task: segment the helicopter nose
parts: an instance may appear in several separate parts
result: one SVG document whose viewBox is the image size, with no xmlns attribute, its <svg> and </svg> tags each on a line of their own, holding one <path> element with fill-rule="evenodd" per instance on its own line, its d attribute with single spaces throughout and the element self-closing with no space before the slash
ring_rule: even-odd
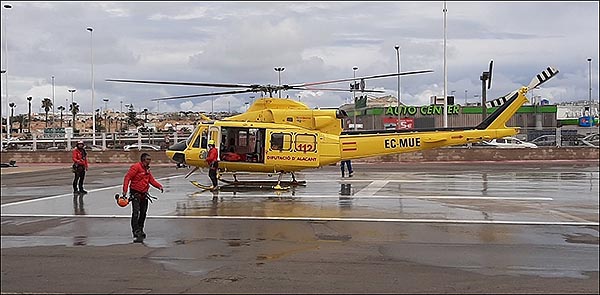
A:
<svg viewBox="0 0 600 295">
<path fill-rule="evenodd" d="M 179 164 L 184 164 L 185 162 L 185 156 L 184 152 L 187 146 L 185 141 L 181 141 L 183 142 L 176 143 L 168 147 L 167 151 L 166 152 L 167 157 L 176 162 Z"/>
<path fill-rule="evenodd" d="M 180 142 L 176 143 L 168 147 L 167 150 L 176 151 L 183 151 L 187 148 L 185 140 Z"/>
</svg>

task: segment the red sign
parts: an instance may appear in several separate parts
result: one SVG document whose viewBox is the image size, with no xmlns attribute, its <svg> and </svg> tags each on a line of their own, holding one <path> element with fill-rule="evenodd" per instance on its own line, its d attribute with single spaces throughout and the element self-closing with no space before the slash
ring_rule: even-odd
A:
<svg viewBox="0 0 600 295">
<path fill-rule="evenodd" d="M 383 118 L 384 127 L 386 130 L 393 129 L 404 129 L 402 130 L 414 129 L 414 118 L 403 118 L 399 120 L 398 119 L 397 117 L 385 117 L 387 118 Z"/>
<path fill-rule="evenodd" d="M 414 118 L 404 118 L 399 120 L 399 124 L 397 125 L 397 129 L 414 129 Z"/>
</svg>

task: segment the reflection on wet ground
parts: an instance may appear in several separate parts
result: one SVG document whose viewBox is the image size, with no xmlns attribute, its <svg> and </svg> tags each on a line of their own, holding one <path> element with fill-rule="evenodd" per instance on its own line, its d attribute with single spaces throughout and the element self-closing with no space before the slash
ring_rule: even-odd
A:
<svg viewBox="0 0 600 295">
<path fill-rule="evenodd" d="M 159 179 L 166 189 L 163 195 L 152 189 L 150 193 L 158 198 L 149 208 L 145 246 L 159 248 L 150 258 L 168 268 L 194 275 L 202 275 L 212 270 L 232 264 L 249 252 L 261 253 L 252 258 L 260 263 L 321 247 L 319 243 L 377 242 L 382 255 L 393 259 L 446 267 L 455 267 L 485 274 L 531 274 L 547 277 L 585 277 L 584 272 L 598 271 L 598 186 L 599 174 L 596 167 L 563 171 L 539 169 L 521 170 L 517 167 L 513 171 L 434 171 L 430 172 L 390 171 L 356 172 L 353 178 L 340 178 L 330 171 L 318 170 L 298 174 L 299 179 L 306 179 L 308 184 L 281 191 L 264 188 L 236 188 L 225 186 L 219 191 L 200 191 L 181 176 Z M 120 208 L 114 203 L 114 194 L 120 191 L 120 185 L 91 189 L 87 195 L 67 194 L 2 205 L 3 227 L 2 248 L 61 245 L 72 247 L 131 244 L 129 227 L 130 207 Z M 45 230 L 25 235 L 10 235 L 10 227 L 23 227 L 49 217 L 57 222 Z M 2 194 L 21 193 L 29 189 L 3 188 Z M 249 180 L 253 175 L 238 175 L 239 180 Z M 205 175 L 193 175 L 198 179 L 208 181 Z M 568 259 L 562 252 L 569 251 Z"/>
</svg>

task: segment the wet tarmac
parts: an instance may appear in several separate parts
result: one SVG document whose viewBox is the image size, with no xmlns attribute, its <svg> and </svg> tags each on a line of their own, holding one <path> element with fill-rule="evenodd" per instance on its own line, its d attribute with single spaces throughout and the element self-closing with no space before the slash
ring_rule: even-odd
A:
<svg viewBox="0 0 600 295">
<path fill-rule="evenodd" d="M 193 277 L 201 277 L 218 286 L 226 280 L 230 289 L 215 288 L 216 292 L 243 292 L 249 286 L 262 286 L 254 292 L 275 291 L 255 280 L 249 281 L 256 269 L 208 280 L 217 273 L 238 268 L 241 262 L 259 267 L 274 261 L 287 263 L 288 267 L 317 267 L 322 263 L 339 264 L 340 286 L 316 288 L 316 292 L 395 292 L 478 290 L 466 288 L 434 289 L 434 285 L 408 288 L 365 284 L 359 291 L 351 279 L 353 264 L 360 263 L 364 269 L 377 268 L 381 260 L 430 267 L 429 274 L 450 269 L 479 276 L 481 291 L 538 291 L 547 292 L 570 291 L 570 284 L 581 286 L 585 291 L 598 292 L 598 251 L 599 173 L 597 164 L 559 163 L 527 165 L 522 163 L 493 164 L 487 163 L 472 164 L 386 165 L 356 163 L 353 178 L 341 178 L 339 168 L 330 166 L 296 174 L 307 184 L 279 192 L 269 188 L 224 186 L 217 192 L 203 191 L 189 184 L 189 179 L 208 184 L 206 174 L 197 172 L 188 179 L 183 177 L 187 171 L 166 166 L 154 167 L 154 175 L 165 187 L 164 194 L 152 188 L 149 192 L 159 199 L 150 205 L 146 229 L 148 236 L 143 245 L 132 244 L 129 225 L 130 209 L 116 206 L 114 195 L 120 192 L 124 167 L 105 166 L 89 173 L 86 182 L 88 194 L 82 196 L 69 193 L 71 175 L 61 167 L 39 171 L 28 170 L 20 173 L 2 173 L 2 259 L 18 259 L 6 253 L 20 253 L 19 249 L 58 247 L 143 247 L 153 251 L 144 258 L 167 270 Z M 74 290 L 61 288 L 21 289 L 12 284 L 13 277 L 9 273 L 14 262 L 2 264 L 2 292 L 68 292 Z M 500 276 L 537 278 L 539 285 L 523 283 L 510 289 L 486 288 L 485 281 Z M 277 179 L 266 175 L 239 173 L 238 180 Z M 298 274 L 290 274 L 288 283 L 299 292 L 309 292 L 291 279 Z M 543 282 L 547 278 L 563 278 L 559 286 Z M 199 289 L 186 289 L 185 293 L 211 289 L 206 285 Z"/>
</svg>

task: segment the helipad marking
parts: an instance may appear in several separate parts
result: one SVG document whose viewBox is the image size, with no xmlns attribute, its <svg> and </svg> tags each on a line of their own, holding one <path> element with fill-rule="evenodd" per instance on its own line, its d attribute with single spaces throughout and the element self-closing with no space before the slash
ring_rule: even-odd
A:
<svg viewBox="0 0 600 295">
<path fill-rule="evenodd" d="M 493 197 L 471 196 L 467 196 L 449 195 L 445 196 L 439 195 L 424 195 L 420 196 L 410 195 L 393 196 L 381 195 L 316 195 L 313 194 L 309 195 L 283 195 L 285 194 L 277 195 L 276 194 L 270 195 L 263 194 L 261 195 L 250 195 L 252 194 L 244 195 L 240 194 L 234 195 L 220 193 L 218 197 L 228 197 L 237 199 L 252 198 L 279 198 L 302 199 L 312 199 L 310 198 L 318 199 L 320 198 L 325 199 L 332 198 L 337 199 L 341 197 L 348 199 L 454 199 L 461 200 L 459 199 L 474 200 L 505 200 L 528 201 L 553 201 L 553 198 L 549 197 Z M 200 194 L 197 196 L 211 196 L 210 192 L 204 194 Z"/>
<path fill-rule="evenodd" d="M 0 207 L 1 208 L 18 205 L 48 200 L 60 198 L 62 197 L 73 196 L 73 193 L 67 193 L 69 194 L 64 194 L 53 196 L 39 198 L 21 201 L 11 203 L 3 204 Z M 100 191 L 122 187 L 122 184 L 118 185 L 112 186 L 102 188 L 92 189 L 87 192 L 90 193 Z M 173 176 L 161 178 L 157 179 L 159 180 L 171 179 L 176 178 L 182 177 L 185 175 L 175 175 L 177 176 Z"/>
<path fill-rule="evenodd" d="M 337 199 L 341 197 L 356 199 L 433 199 L 466 200 L 495 200 L 518 201 L 553 201 L 553 198 L 547 197 L 492 197 L 470 196 L 464 196 L 450 195 L 446 196 L 438 195 L 431 195 L 417 196 L 409 195 L 397 196 L 375 195 L 371 195 L 367 194 L 363 195 L 313 195 L 275 195 L 243 195 L 239 194 L 235 195 L 229 195 L 221 194 L 220 197 L 228 197 L 237 199 L 252 198 L 257 198 L 261 199 L 268 198 L 283 198 L 306 199 Z M 5 204 L 1 206 L 2 208 L 36 202 L 59 198 L 61 197 L 72 196 L 72 194 L 65 194 L 61 195 L 29 200 Z M 92 190 L 90 192 L 110 189 L 120 187 L 120 186 L 114 186 Z M 197 196 L 210 196 L 210 194 L 206 193 L 204 194 L 200 194 Z"/>
<path fill-rule="evenodd" d="M 368 185 L 357 193 L 358 195 L 371 196 L 373 195 L 386 185 L 389 181 L 385 180 L 374 180 Z"/>
<path fill-rule="evenodd" d="M 151 215 L 146 218 L 159 219 L 210 219 L 233 220 L 278 220 L 301 221 L 339 221 L 362 222 L 378 222 L 401 223 L 439 223 L 462 224 L 494 224 L 517 225 L 552 225 L 575 226 L 599 226 L 599 222 L 592 222 L 588 221 L 584 222 L 569 221 L 559 222 L 537 221 L 499 220 L 479 220 L 457 219 L 412 219 L 390 218 L 338 218 L 316 217 L 281 217 L 259 216 L 159 216 Z M 3 217 L 43 217 L 66 218 L 119 218 L 130 219 L 131 215 L 75 215 L 29 214 L 3 214 Z"/>
</svg>

